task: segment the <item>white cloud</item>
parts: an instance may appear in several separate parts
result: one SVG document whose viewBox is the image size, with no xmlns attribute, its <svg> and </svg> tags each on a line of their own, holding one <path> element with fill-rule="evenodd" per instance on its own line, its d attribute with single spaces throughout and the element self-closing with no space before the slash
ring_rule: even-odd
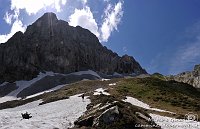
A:
<svg viewBox="0 0 200 129">
<path fill-rule="evenodd" d="M 49 6 L 50 6 L 56 9 L 57 12 L 60 12 L 61 10 L 61 5 L 65 5 L 67 1 L 68 0 L 11 0 L 11 10 L 16 10 L 25 9 L 28 14 L 31 15 L 31 14 L 35 14 L 42 9 L 44 9 Z"/>
<path fill-rule="evenodd" d="M 112 31 L 117 30 L 117 27 L 120 22 L 123 15 L 123 9 L 122 11 L 123 1 L 119 1 L 115 6 L 113 9 L 112 7 L 109 3 L 108 5 L 104 12 L 104 18 L 103 23 L 100 30 L 101 30 L 101 36 L 100 40 L 104 42 L 107 42 L 109 37 L 110 37 Z"/>
<path fill-rule="evenodd" d="M 75 9 L 75 11 L 69 18 L 69 24 L 73 26 L 77 26 L 78 25 L 84 28 L 88 29 L 93 33 L 99 38 L 100 42 L 107 42 L 111 34 L 114 30 L 117 30 L 117 27 L 120 22 L 123 15 L 122 7 L 123 5 L 123 1 L 121 0 L 114 6 L 113 6 L 110 4 L 108 4 L 104 11 L 104 13 L 102 16 L 102 24 L 100 28 L 99 27 L 97 24 L 96 20 L 94 18 L 93 14 L 90 9 L 90 7 L 86 6 L 87 0 L 82 0 L 82 2 L 85 7 L 82 9 Z"/>
<path fill-rule="evenodd" d="M 78 25 L 89 30 L 98 37 L 99 37 L 98 27 L 96 22 L 90 9 L 87 5 L 85 8 L 78 10 L 80 9 L 75 9 L 75 11 L 69 18 L 69 24 L 72 26 L 76 26 Z"/>
<path fill-rule="evenodd" d="M 9 34 L 1 35 L 0 36 L 0 43 L 4 43 L 10 38 L 17 32 L 19 31 L 24 32 L 25 32 L 26 28 L 27 27 L 23 25 L 21 21 L 17 19 L 17 21 L 16 19 L 12 26 L 11 30 Z"/>
</svg>

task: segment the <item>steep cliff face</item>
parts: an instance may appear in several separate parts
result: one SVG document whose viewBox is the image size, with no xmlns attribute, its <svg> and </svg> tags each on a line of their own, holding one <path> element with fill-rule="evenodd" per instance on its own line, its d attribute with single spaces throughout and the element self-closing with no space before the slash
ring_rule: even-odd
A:
<svg viewBox="0 0 200 129">
<path fill-rule="evenodd" d="M 51 71 L 61 73 L 68 73 L 77 71 L 90 69 L 96 71 L 108 74 L 112 74 L 114 72 L 132 74 L 130 73 L 142 74 L 146 72 L 139 64 L 134 58 L 127 55 L 120 57 L 115 53 L 105 47 L 102 46 L 97 37 L 88 30 L 80 27 L 81 26 L 73 27 L 68 25 L 68 23 L 62 20 L 58 20 L 54 13 L 46 13 L 31 25 L 27 27 L 26 33 L 18 32 L 12 37 L 6 43 L 0 44 L 0 81 L 12 81 L 24 79 L 30 79 L 37 75 L 40 71 Z"/>
<path fill-rule="evenodd" d="M 200 88 L 200 65 L 195 65 L 194 70 L 192 71 L 184 72 L 174 76 L 171 76 L 171 79 L 173 79 L 177 81 L 187 83 L 194 86 L 194 87 L 199 88 Z"/>
</svg>

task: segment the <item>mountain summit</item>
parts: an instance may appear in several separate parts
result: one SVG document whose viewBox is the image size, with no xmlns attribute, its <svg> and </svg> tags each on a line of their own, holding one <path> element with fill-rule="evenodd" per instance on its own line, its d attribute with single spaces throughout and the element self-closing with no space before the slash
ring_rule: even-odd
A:
<svg viewBox="0 0 200 129">
<path fill-rule="evenodd" d="M 29 25 L 24 33 L 18 32 L 5 43 L 0 44 L 0 82 L 7 81 L 12 81 L 24 79 L 30 79 L 36 76 L 39 72 L 46 71 L 51 71 L 59 73 L 67 73 L 90 69 L 96 71 L 106 74 L 112 74 L 115 72 L 125 74 L 142 74 L 146 72 L 134 58 L 130 56 L 126 55 L 121 57 L 107 48 L 101 44 L 96 36 L 88 30 L 83 28 L 79 26 L 73 27 L 68 24 L 68 22 L 62 20 L 58 20 L 56 15 L 53 13 L 46 13 L 31 25 Z"/>
</svg>

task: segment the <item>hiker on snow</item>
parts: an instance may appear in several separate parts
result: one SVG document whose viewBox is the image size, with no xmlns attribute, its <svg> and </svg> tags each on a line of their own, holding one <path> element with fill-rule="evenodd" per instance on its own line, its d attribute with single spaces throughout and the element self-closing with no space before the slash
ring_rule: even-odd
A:
<svg viewBox="0 0 200 129">
<path fill-rule="evenodd" d="M 85 97 L 84 92 L 81 96 L 83 101 L 84 101 L 84 95 Z"/>
</svg>

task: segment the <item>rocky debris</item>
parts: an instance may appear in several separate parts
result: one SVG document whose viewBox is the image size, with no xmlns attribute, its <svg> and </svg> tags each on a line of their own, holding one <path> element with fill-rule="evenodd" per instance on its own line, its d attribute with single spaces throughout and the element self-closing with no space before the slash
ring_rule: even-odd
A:
<svg viewBox="0 0 200 129">
<path fill-rule="evenodd" d="M 200 65 L 195 65 L 194 69 L 193 71 L 189 71 L 181 73 L 177 75 L 172 76 L 168 77 L 171 79 L 169 80 L 174 80 L 180 82 L 186 83 L 191 85 L 197 88 L 200 88 Z"/>
<path fill-rule="evenodd" d="M 143 74 L 147 73 L 132 56 L 125 55 L 121 57 L 117 54 L 108 49 L 100 43 L 97 37 L 88 30 L 83 28 L 79 26 L 75 27 L 69 26 L 69 24 L 62 20 L 58 20 L 54 13 L 46 13 L 32 24 L 28 26 L 25 32 L 26 33 L 18 32 L 5 43 L 0 44 L 0 82 L 8 81 L 10 82 L 18 80 L 28 80 L 38 75 L 39 72 L 48 71 L 52 71 L 58 73 L 69 73 L 78 71 L 91 69 L 91 70 L 106 74 L 112 74 L 115 72 L 122 74 Z"/>
<path fill-rule="evenodd" d="M 87 110 L 76 122 L 75 120 L 75 127 L 72 129 L 78 129 L 83 128 L 94 129 L 92 128 L 98 129 L 102 129 L 106 128 L 113 129 L 132 129 L 139 125 L 146 125 L 150 127 L 149 129 L 153 128 L 157 128 L 160 129 L 160 127 L 153 122 L 151 118 L 145 111 L 134 106 L 128 103 L 126 103 L 120 100 L 118 100 L 112 96 L 101 95 L 99 96 L 93 96 L 96 98 L 92 98 L 92 103 L 88 105 Z M 140 129 L 146 128 L 144 127 L 136 127 Z"/>
</svg>

